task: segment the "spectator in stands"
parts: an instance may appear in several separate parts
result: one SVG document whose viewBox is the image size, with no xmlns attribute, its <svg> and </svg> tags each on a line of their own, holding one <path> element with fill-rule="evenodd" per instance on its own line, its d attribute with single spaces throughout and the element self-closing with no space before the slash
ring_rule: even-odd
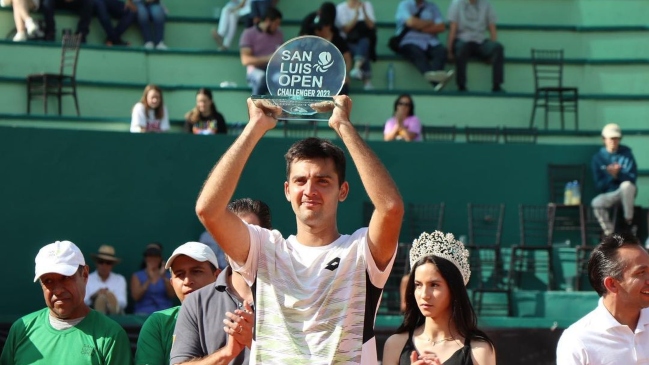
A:
<svg viewBox="0 0 649 365">
<path fill-rule="evenodd" d="M 171 298 L 176 296 L 169 280 L 171 276 L 165 270 L 164 263 L 162 257 L 162 246 L 158 243 L 151 243 L 146 246 L 144 253 L 144 259 L 141 266 L 141 270 L 134 273 L 131 278 L 131 286 L 130 284 L 131 295 L 134 300 L 134 314 L 150 314 L 154 312 L 166 309 L 172 306 Z"/>
<path fill-rule="evenodd" d="M 74 11 L 79 15 L 79 19 L 77 25 L 76 33 L 81 35 L 81 42 L 84 43 L 89 32 L 89 27 L 93 13 L 93 0 L 42 0 L 41 7 L 45 23 L 44 36 L 46 41 L 54 41 L 55 39 L 56 29 L 54 15 L 56 9 L 64 9 Z"/>
<path fill-rule="evenodd" d="M 596 364 L 600 365 L 639 364 L 649 363 L 649 299 L 647 286 L 649 282 L 649 255 L 635 236 L 614 234 L 603 238 L 601 243 L 591 253 L 588 263 L 589 282 L 600 297 L 596 308 L 566 329 L 559 339 L 556 351 L 556 365 Z"/>
<path fill-rule="evenodd" d="M 144 41 L 144 49 L 152 49 L 165 50 L 169 48 L 163 43 L 166 14 L 166 10 L 163 6 L 160 0 L 133 0 L 137 8 L 137 18 Z"/>
<path fill-rule="evenodd" d="M 249 86 L 252 86 L 252 95 L 263 95 L 268 93 L 266 81 L 266 69 L 271 57 L 278 47 L 284 43 L 282 31 L 280 29 L 282 18 L 281 12 L 273 7 L 269 7 L 264 18 L 264 19 L 255 26 L 247 28 L 242 34 L 240 40 L 240 56 L 242 64 L 247 67 L 247 79 Z"/>
<path fill-rule="evenodd" d="M 220 17 L 218 25 L 218 29 L 212 29 L 212 35 L 221 51 L 229 49 L 237 29 L 238 23 L 240 18 L 250 14 L 250 5 L 249 0 L 228 0 L 228 1 L 221 11 Z"/>
<path fill-rule="evenodd" d="M 453 235 L 436 231 L 431 234 L 424 233 L 414 241 L 410 254 L 411 269 L 407 285 L 406 308 L 403 322 L 394 335 L 388 338 L 384 346 L 383 365 L 432 364 L 469 364 L 496 365 L 496 359 L 494 345 L 487 335 L 477 327 L 477 318 L 467 293 L 466 287 L 471 273 L 468 259 L 469 255 L 463 244 L 455 239 Z"/>
<path fill-rule="evenodd" d="M 492 92 L 502 92 L 501 84 L 504 80 L 504 48 L 501 43 L 497 42 L 496 19 L 496 14 L 488 0 L 453 0 L 449 7 L 448 14 L 450 25 L 447 43 L 449 58 L 456 58 L 456 81 L 459 91 L 466 91 L 466 69 L 469 58 L 476 57 L 492 64 Z M 486 38 L 485 34 L 488 29 L 491 38 Z"/>
<path fill-rule="evenodd" d="M 346 160 L 342 149 L 321 138 L 308 138 L 294 143 L 286 154 L 286 177 L 283 192 L 293 208 L 298 232 L 284 240 L 278 231 L 245 224 L 226 207 L 235 190 L 246 162 L 263 135 L 276 126 L 281 107 L 247 101 L 250 119 L 243 133 L 214 166 L 197 200 L 196 211 L 199 218 L 225 251 L 234 270 L 242 274 L 247 284 L 256 286 L 255 359 L 269 359 L 278 364 L 327 364 L 345 362 L 377 364 L 376 344 L 373 329 L 379 298 L 392 267 L 404 211 L 403 204 L 397 188 L 386 169 L 360 136 L 350 121 L 352 102 L 346 95 L 336 95 L 328 106 L 334 107 L 328 125 L 335 130 L 348 149 L 374 207 L 368 228 L 360 228 L 350 235 L 340 235 L 336 221 L 338 205 L 348 197 L 349 184 L 345 179 Z M 319 111 L 327 110 L 317 105 Z"/>
<path fill-rule="evenodd" d="M 637 165 L 633 154 L 630 148 L 620 144 L 622 137 L 621 128 L 617 124 L 609 123 L 602 130 L 602 138 L 604 146 L 592 157 L 591 166 L 595 184 L 598 194 L 592 201 L 591 205 L 603 231 L 607 235 L 614 233 L 614 227 L 607 210 L 621 204 L 625 222 L 625 229 L 631 229 L 633 224 L 634 210 L 634 202 L 636 194 Z"/>
<path fill-rule="evenodd" d="M 171 364 L 189 364 L 195 359 L 201 359 L 207 363 L 248 364 L 254 323 L 254 317 L 252 308 L 253 298 L 252 291 L 240 273 L 233 271 L 231 267 L 227 266 L 218 277 L 214 286 L 210 286 L 196 292 L 183 303 L 174 332 L 176 340 L 172 349 Z M 247 198 L 233 200 L 228 205 L 228 209 L 248 224 L 255 225 L 272 230 L 270 209 L 264 202 Z M 227 329 L 223 331 L 220 323 L 213 319 L 218 318 L 226 318 L 230 319 L 225 322 Z M 244 316 L 237 319 L 231 314 Z"/>
<path fill-rule="evenodd" d="M 124 329 L 118 324 L 104 315 L 93 310 L 84 303 L 84 299 L 89 269 L 79 248 L 70 241 L 57 241 L 41 248 L 35 259 L 35 273 L 34 282 L 39 280 L 47 307 L 22 317 L 14 322 L 9 332 L 0 357 L 0 365 L 53 364 L 88 364 L 93 363 L 111 365 L 125 365 L 132 364 L 132 355 L 128 337 Z"/>
<path fill-rule="evenodd" d="M 223 251 L 208 231 L 205 230 L 200 236 L 198 241 L 210 247 L 214 252 L 216 256 L 220 268 L 224 268 L 228 265 L 227 259 Z"/>
<path fill-rule="evenodd" d="M 172 255 L 167 261 L 165 268 L 171 273 L 171 284 L 178 299 L 182 302 L 193 292 L 208 285 L 213 284 L 220 271 L 213 251 L 207 246 L 199 242 L 188 242 L 175 249 Z M 174 329 L 180 306 L 176 306 L 171 308 L 155 312 L 149 316 L 143 325 L 139 334 L 135 356 L 135 365 L 169 365 L 171 348 L 173 343 Z M 215 322 L 221 322 L 216 318 L 209 318 Z"/>
<path fill-rule="evenodd" d="M 255 25 L 262 21 L 266 14 L 269 8 L 276 7 L 279 0 L 250 0 L 250 12 L 248 21 L 247 26 L 248 27 Z"/>
<path fill-rule="evenodd" d="M 317 19 L 322 16 L 335 19 L 337 12 L 336 5 L 331 2 L 323 2 L 319 8 L 315 11 L 308 14 L 302 19 L 300 30 L 298 36 L 309 35 L 315 35 L 315 24 Z"/>
<path fill-rule="evenodd" d="M 346 76 L 342 88 L 337 95 L 346 95 L 349 93 L 350 73 L 353 63 L 353 58 L 346 41 L 342 37 L 338 29 L 335 25 L 335 15 L 333 18 L 329 15 L 320 15 L 315 19 L 314 28 L 314 35 L 318 36 L 327 40 L 333 44 L 340 52 L 345 60 L 346 72 Z"/>
<path fill-rule="evenodd" d="M 415 114 L 414 103 L 411 96 L 408 94 L 402 94 L 394 101 L 394 113 L 392 117 L 386 121 L 384 129 L 384 141 L 403 140 L 408 142 L 413 141 L 422 141 L 422 126 L 420 120 Z"/>
<path fill-rule="evenodd" d="M 137 16 L 137 8 L 132 0 L 126 0 L 126 2 L 119 0 L 93 0 L 94 11 L 99 21 L 107 36 L 105 44 L 109 46 L 117 45 L 118 46 L 124 46 L 130 44 L 121 38 L 123 34 L 135 20 Z M 113 26 L 111 18 L 118 19 L 117 26 Z"/>
<path fill-rule="evenodd" d="M 196 106 L 185 115 L 185 123 L 184 128 L 186 132 L 196 134 L 204 135 L 223 134 L 227 134 L 227 128 L 225 120 L 222 114 L 217 111 L 215 103 L 213 101 L 212 92 L 208 89 L 204 88 L 200 88 L 197 93 L 196 98 Z"/>
<path fill-rule="evenodd" d="M 22 42 L 28 39 L 39 38 L 43 37 L 44 34 L 41 30 L 38 23 L 31 17 L 30 12 L 37 10 L 40 4 L 40 0 L 0 0 L 0 6 L 3 7 L 13 6 L 13 11 L 14 21 L 16 29 L 16 33 L 12 40 L 15 42 Z"/>
<path fill-rule="evenodd" d="M 120 262 L 120 259 L 115 256 L 115 249 L 109 245 L 102 245 L 96 254 L 91 254 L 96 267 L 96 271 L 90 274 L 86 288 L 85 303 L 100 313 L 109 314 L 122 314 L 127 305 L 127 288 L 126 279 L 120 274 L 112 272 L 113 266 Z"/>
<path fill-rule="evenodd" d="M 399 4 L 396 14 L 396 30 L 397 34 L 405 33 L 398 46 L 398 53 L 404 57 L 414 65 L 424 77 L 428 81 L 434 86 L 434 90 L 438 91 L 442 89 L 453 74 L 452 70 L 443 72 L 447 58 L 447 51 L 438 38 L 438 34 L 445 31 L 445 26 L 442 15 L 437 5 L 426 0 L 402 0 Z"/>
<path fill-rule="evenodd" d="M 139 102 L 134 105 L 132 112 L 132 117 L 130 131 L 133 133 L 156 133 L 169 131 L 170 126 L 168 112 L 163 100 L 162 90 L 156 85 L 150 84 L 145 87 L 142 97 Z"/>
<path fill-rule="evenodd" d="M 376 40 L 375 17 L 373 7 L 371 1 L 352 0 L 348 0 L 337 6 L 335 21 L 337 27 L 342 30 L 342 34 L 346 40 L 354 60 L 353 67 L 350 72 L 350 76 L 363 82 L 365 91 L 373 89 L 371 78 L 371 71 L 370 60 L 376 60 Z"/>
</svg>

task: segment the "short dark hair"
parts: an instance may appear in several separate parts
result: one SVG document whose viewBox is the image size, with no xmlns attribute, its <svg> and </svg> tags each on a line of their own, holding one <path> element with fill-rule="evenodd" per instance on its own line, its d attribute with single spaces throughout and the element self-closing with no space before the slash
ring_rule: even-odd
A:
<svg viewBox="0 0 649 365">
<path fill-rule="evenodd" d="M 406 93 L 399 95 L 395 101 L 394 100 L 393 114 L 396 113 L 397 108 L 399 102 L 401 98 L 406 97 L 410 100 L 410 105 L 409 112 L 408 116 L 412 116 L 415 115 L 415 109 L 414 102 L 411 95 Z"/>
<path fill-rule="evenodd" d="M 285 155 L 286 163 L 286 177 L 288 182 L 290 175 L 290 171 L 292 163 L 297 160 L 303 160 L 319 158 L 324 159 L 329 159 L 333 160 L 338 179 L 339 187 L 345 181 L 346 159 L 343 150 L 328 140 L 314 137 L 311 137 L 306 139 L 298 141 L 291 146 Z"/>
<path fill-rule="evenodd" d="M 270 208 L 267 204 L 260 200 L 255 200 L 248 198 L 242 198 L 233 201 L 228 204 L 227 208 L 232 212 L 238 215 L 246 214 L 251 213 L 255 214 L 258 218 L 260 222 L 260 227 L 268 229 L 272 229 L 271 216 Z"/>
<path fill-rule="evenodd" d="M 273 21 L 278 19 L 282 19 L 282 14 L 277 8 L 273 7 L 269 7 L 266 11 L 263 19 L 267 19 Z"/>
<path fill-rule="evenodd" d="M 596 246 L 589 257 L 588 266 L 588 272 L 590 284 L 601 297 L 608 292 L 604 285 L 604 281 L 606 277 L 611 277 L 617 280 L 622 280 L 624 269 L 626 263 L 619 260 L 618 252 L 620 248 L 627 246 L 640 246 L 640 242 L 635 236 L 628 234 L 612 234 L 604 237 L 600 243 Z"/>
</svg>

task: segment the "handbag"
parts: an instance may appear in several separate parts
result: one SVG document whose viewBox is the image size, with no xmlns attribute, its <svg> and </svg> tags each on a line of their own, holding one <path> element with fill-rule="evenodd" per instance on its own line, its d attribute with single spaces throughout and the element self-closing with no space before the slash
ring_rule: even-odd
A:
<svg viewBox="0 0 649 365">
<path fill-rule="evenodd" d="M 394 36 L 390 37 L 388 42 L 388 46 L 394 53 L 398 53 L 400 44 L 402 40 L 407 33 L 407 32 L 411 30 L 412 29 L 404 25 L 404 27 L 399 34 Z M 418 19 L 421 13 L 424 9 L 424 7 L 421 7 L 414 16 Z"/>
</svg>

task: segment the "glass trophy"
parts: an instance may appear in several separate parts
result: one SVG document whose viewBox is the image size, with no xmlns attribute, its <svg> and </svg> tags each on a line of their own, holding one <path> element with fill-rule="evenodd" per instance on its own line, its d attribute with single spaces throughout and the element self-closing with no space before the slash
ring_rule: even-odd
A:
<svg viewBox="0 0 649 365">
<path fill-rule="evenodd" d="M 320 37 L 314 36 L 302 36 L 287 41 L 275 51 L 268 64 L 266 72 L 266 81 L 270 95 L 255 95 L 251 97 L 257 106 L 268 104 L 281 107 L 282 112 L 278 119 L 293 120 L 327 121 L 333 109 L 333 97 L 339 93 L 343 86 L 346 75 L 346 68 L 344 58 L 338 49 L 330 42 Z"/>
</svg>

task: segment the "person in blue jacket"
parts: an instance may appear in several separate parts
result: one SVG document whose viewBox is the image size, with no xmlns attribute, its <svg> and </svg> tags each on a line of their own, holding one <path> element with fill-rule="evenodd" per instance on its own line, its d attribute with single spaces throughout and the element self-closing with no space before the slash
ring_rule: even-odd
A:
<svg viewBox="0 0 649 365">
<path fill-rule="evenodd" d="M 630 148 L 620 144 L 622 135 L 619 125 L 612 123 L 605 125 L 602 131 L 603 147 L 593 156 L 591 165 L 596 188 L 599 193 L 591 202 L 594 212 L 605 234 L 609 235 L 613 233 L 614 226 L 610 218 L 609 211 L 611 207 L 621 204 L 626 227 L 631 228 L 633 220 L 634 208 L 634 202 L 636 194 L 637 164 Z"/>
</svg>

